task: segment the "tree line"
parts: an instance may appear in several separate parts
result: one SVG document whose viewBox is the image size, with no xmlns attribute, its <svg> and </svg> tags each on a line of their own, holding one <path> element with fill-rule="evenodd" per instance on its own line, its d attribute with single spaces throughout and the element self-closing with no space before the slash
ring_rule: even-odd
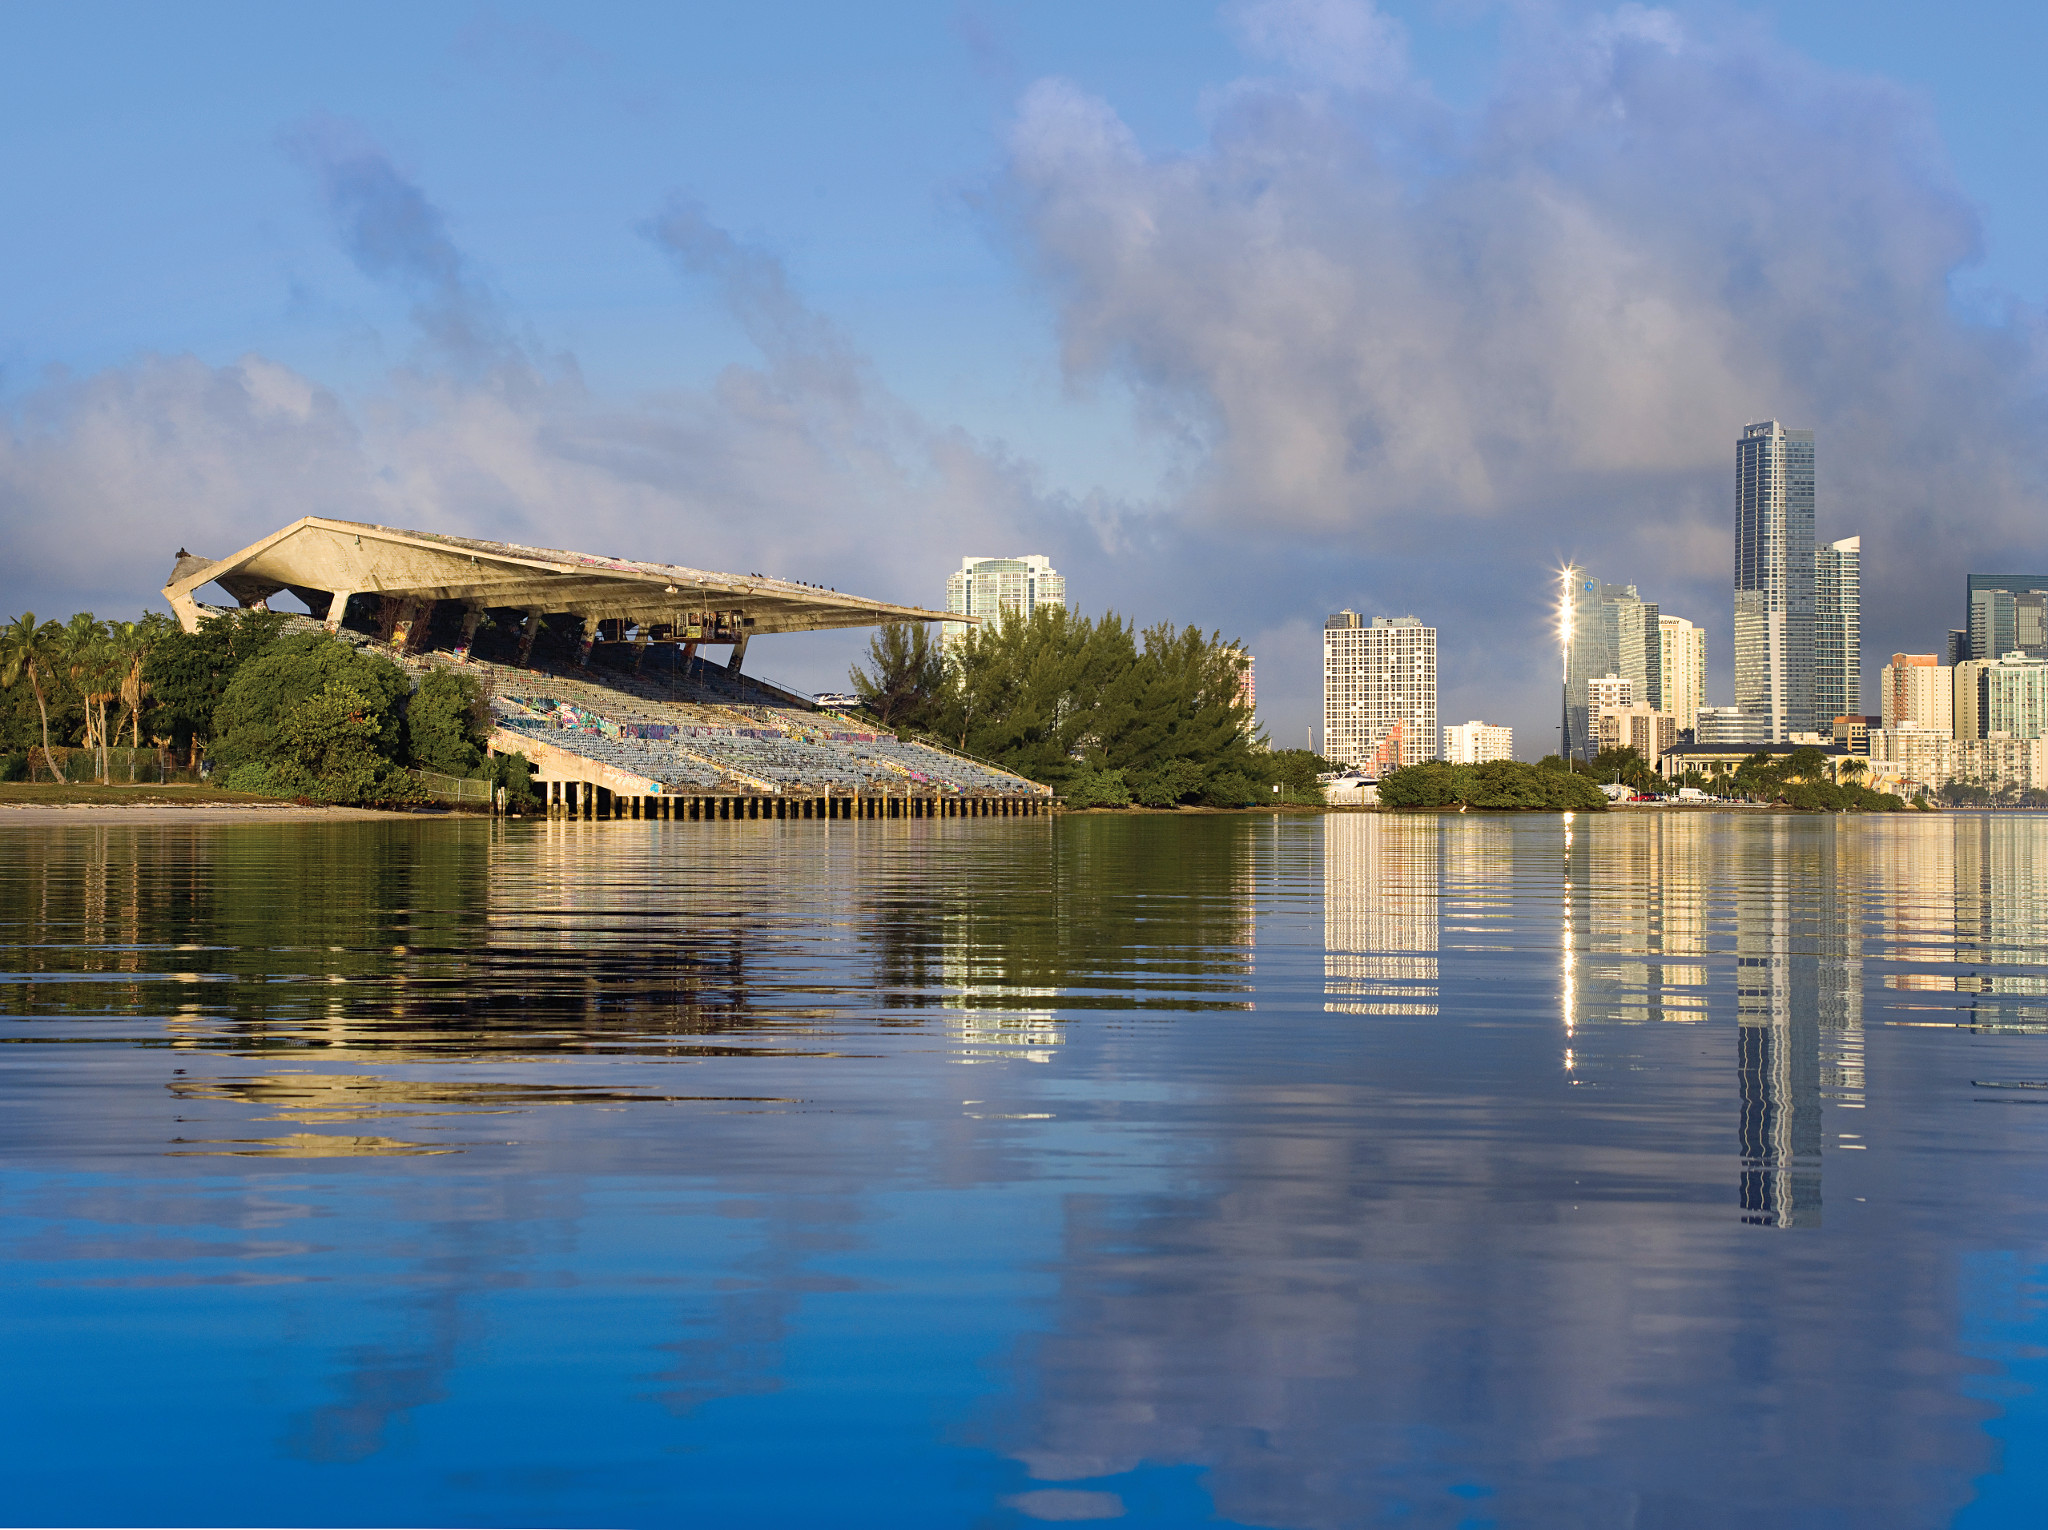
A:
<svg viewBox="0 0 2048 1530">
<path fill-rule="evenodd" d="M 922 734 L 1057 790 L 1071 806 L 1245 806 L 1256 802 L 1321 800 L 1316 776 L 1328 763 L 1306 750 L 1271 750 L 1256 732 L 1251 708 L 1241 700 L 1245 659 L 1241 645 L 1165 622 L 1142 630 L 1112 612 L 1096 620 L 1055 605 L 971 628 L 949 653 L 926 625 L 886 625 L 871 638 L 867 664 L 854 666 L 849 677 L 867 709 L 885 725 L 907 735 Z"/>
<path fill-rule="evenodd" d="M 64 753 L 84 748 L 95 780 L 110 781 L 109 742 L 125 732 L 138 750 L 145 736 L 163 755 L 190 768 L 204 763 L 218 784 L 233 790 L 339 804 L 403 804 L 424 798 L 414 770 L 494 780 L 519 798 L 530 794 L 530 773 L 522 757 L 488 758 L 489 705 L 473 676 L 435 669 L 416 683 L 399 665 L 321 632 L 286 633 L 285 615 L 247 610 L 210 617 L 190 634 L 161 614 L 113 624 L 83 612 L 64 624 L 25 614 L 0 631 L 0 745 L 8 777 L 27 773 L 28 751 L 37 749 L 55 780 L 68 781 Z"/>
</svg>

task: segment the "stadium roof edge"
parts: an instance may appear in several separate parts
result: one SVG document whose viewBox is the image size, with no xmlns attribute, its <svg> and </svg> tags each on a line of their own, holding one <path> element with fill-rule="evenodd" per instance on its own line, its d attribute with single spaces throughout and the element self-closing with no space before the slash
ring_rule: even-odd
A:
<svg viewBox="0 0 2048 1530">
<path fill-rule="evenodd" d="M 637 626 L 700 627 L 707 642 L 770 633 L 871 626 L 895 622 L 974 621 L 972 617 L 857 597 L 796 582 L 411 530 L 307 515 L 224 559 L 208 560 L 182 551 L 163 592 L 186 631 L 194 630 L 202 616 L 195 592 L 208 583 L 218 584 L 246 608 L 287 589 L 336 627 L 351 596 L 372 595 L 581 616 L 592 630 L 599 621 L 620 619 Z"/>
</svg>

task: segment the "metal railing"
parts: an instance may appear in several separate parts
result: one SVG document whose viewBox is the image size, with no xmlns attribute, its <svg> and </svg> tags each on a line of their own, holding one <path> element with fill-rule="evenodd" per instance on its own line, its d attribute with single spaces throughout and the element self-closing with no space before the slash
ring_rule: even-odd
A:
<svg viewBox="0 0 2048 1530">
<path fill-rule="evenodd" d="M 431 800 L 460 805 L 488 806 L 492 801 L 493 783 L 488 780 L 459 778 L 423 769 L 413 769 L 408 772 L 418 781 Z"/>
</svg>

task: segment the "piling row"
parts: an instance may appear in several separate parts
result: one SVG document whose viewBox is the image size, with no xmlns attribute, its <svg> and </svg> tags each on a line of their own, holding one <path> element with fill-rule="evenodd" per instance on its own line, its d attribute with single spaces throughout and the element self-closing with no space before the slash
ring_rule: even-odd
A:
<svg viewBox="0 0 2048 1530">
<path fill-rule="evenodd" d="M 870 819 L 1045 816 L 1052 811 L 1051 798 L 1035 795 L 974 795 L 939 793 L 795 793 L 637 794 L 617 792 L 590 782 L 555 780 L 544 782 L 548 817 L 706 822 L 765 819 L 839 821 Z"/>
</svg>

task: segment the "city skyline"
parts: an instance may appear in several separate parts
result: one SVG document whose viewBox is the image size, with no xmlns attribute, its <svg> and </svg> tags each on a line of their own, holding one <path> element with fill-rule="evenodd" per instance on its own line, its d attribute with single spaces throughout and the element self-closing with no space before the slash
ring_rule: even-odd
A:
<svg viewBox="0 0 2048 1530">
<path fill-rule="evenodd" d="M 1726 603 L 1727 436 L 1766 417 L 1815 430 L 1824 448 L 1823 531 L 1862 536 L 1864 642 L 1873 654 L 1940 648 L 1966 571 L 2046 567 L 2028 302 L 2048 295 L 2026 228 L 2044 225 L 2011 123 L 2043 113 L 1975 14 L 1928 26 L 1882 4 L 1836 26 L 1813 8 L 1774 17 L 1693 7 L 1531 14 L 1511 29 L 1421 4 L 1124 8 L 1115 26 L 1058 3 L 984 23 L 919 5 L 864 19 L 806 6 L 718 22 L 630 7 L 580 15 L 280 15 L 255 28 L 210 15 L 109 27 L 58 11 L 23 17 L 6 64 L 10 204 L 37 235 L 0 255 L 18 310 L 0 352 L 0 512 L 9 546 L 0 609 L 127 615 L 152 601 L 174 553 L 158 528 L 190 525 L 196 554 L 225 553 L 295 512 L 779 574 L 921 604 L 968 549 L 1035 548 L 1102 609 L 1221 631 L 1261 655 L 1261 715 L 1286 740 L 1319 715 L 1317 614 L 1344 606 L 1434 613 L 1447 711 L 1503 720 L 1530 746 L 1557 727 L 1543 570 L 1571 557 L 1704 627 L 1712 698 L 1734 694 Z M 838 687 L 857 649 L 824 636 L 765 646 L 753 662 L 803 688 Z"/>
</svg>

